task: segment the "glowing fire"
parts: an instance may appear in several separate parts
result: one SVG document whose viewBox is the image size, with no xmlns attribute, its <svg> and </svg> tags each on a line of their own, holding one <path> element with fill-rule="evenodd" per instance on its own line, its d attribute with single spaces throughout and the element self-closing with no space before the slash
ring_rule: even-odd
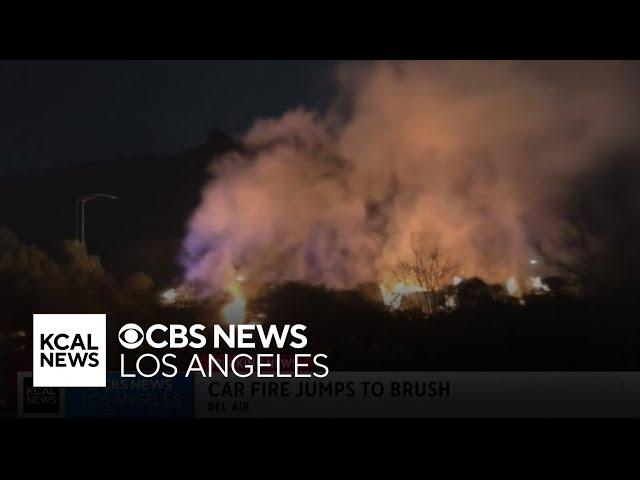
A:
<svg viewBox="0 0 640 480">
<path fill-rule="evenodd" d="M 417 285 L 411 285 L 400 282 L 398 282 L 390 289 L 383 284 L 379 285 L 383 301 L 386 306 L 393 310 L 399 309 L 401 305 L 403 297 L 408 294 L 427 291 L 426 289 Z"/>
<path fill-rule="evenodd" d="M 169 288 L 161 293 L 160 298 L 161 303 L 164 305 L 171 305 L 175 303 L 179 296 L 179 292 L 174 288 Z"/>
<path fill-rule="evenodd" d="M 227 324 L 240 324 L 245 323 L 246 309 L 246 300 L 238 282 L 231 282 L 226 290 L 232 295 L 233 300 L 222 309 L 222 314 Z"/>
<path fill-rule="evenodd" d="M 402 308 L 402 303 L 405 296 L 415 293 L 428 291 L 426 289 L 417 285 L 398 282 L 390 288 L 384 283 L 379 284 L 379 287 L 383 302 L 390 310 L 397 310 Z M 529 277 L 529 288 L 522 289 L 518 280 L 514 275 L 506 280 L 503 284 L 507 294 L 515 298 L 519 298 L 526 293 L 546 293 L 550 291 L 549 287 L 545 284 L 540 276 L 533 276 Z M 445 295 L 445 307 L 451 309 L 455 309 L 458 303 L 456 293 Z M 452 279 L 451 286 L 456 287 L 464 281 L 464 278 L 456 276 Z"/>
<path fill-rule="evenodd" d="M 514 277 L 510 277 L 505 283 L 505 287 L 509 295 L 515 297 L 519 297 L 521 293 L 520 285 L 519 284 L 518 280 Z"/>
</svg>

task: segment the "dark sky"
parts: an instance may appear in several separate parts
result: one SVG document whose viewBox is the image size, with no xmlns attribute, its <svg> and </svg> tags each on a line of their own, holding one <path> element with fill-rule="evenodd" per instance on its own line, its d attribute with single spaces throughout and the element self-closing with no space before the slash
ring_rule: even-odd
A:
<svg viewBox="0 0 640 480">
<path fill-rule="evenodd" d="M 170 153 L 202 142 L 210 130 L 218 128 L 235 136 L 244 131 L 256 117 L 277 115 L 299 105 L 323 109 L 331 96 L 333 86 L 331 73 L 334 62 L 278 61 L 63 61 L 40 61 L 20 62 L 2 61 L 0 65 L 0 172 L 23 171 L 54 164 L 109 158 L 119 154 Z"/>
</svg>

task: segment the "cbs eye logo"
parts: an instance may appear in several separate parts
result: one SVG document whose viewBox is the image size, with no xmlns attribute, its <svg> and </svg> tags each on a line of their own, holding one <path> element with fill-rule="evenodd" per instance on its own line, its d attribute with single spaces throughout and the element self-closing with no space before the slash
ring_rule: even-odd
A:
<svg viewBox="0 0 640 480">
<path fill-rule="evenodd" d="M 133 349 L 137 348 L 141 345 L 145 338 L 144 333 L 140 326 L 133 323 L 129 323 L 124 325 L 120 330 L 118 335 L 120 343 L 123 347 L 129 349 Z"/>
</svg>

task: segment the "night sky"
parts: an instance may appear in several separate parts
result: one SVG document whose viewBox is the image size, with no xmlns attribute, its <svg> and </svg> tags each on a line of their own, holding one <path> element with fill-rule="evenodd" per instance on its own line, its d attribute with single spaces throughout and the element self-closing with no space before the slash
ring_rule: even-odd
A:
<svg viewBox="0 0 640 480">
<path fill-rule="evenodd" d="M 274 61 L 64 61 L 1 61 L 0 66 L 0 172 L 8 173 L 73 162 L 102 160 L 124 155 L 173 153 L 202 142 L 210 130 L 219 129 L 231 135 L 241 134 L 258 117 L 277 115 L 300 104 L 312 108 L 323 109 L 331 96 L 333 87 L 331 73 L 334 62 Z"/>
</svg>

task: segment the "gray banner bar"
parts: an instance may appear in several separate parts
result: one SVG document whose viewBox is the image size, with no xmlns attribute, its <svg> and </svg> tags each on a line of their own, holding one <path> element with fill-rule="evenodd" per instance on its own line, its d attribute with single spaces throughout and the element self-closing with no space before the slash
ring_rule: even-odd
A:
<svg viewBox="0 0 640 480">
<path fill-rule="evenodd" d="M 207 379 L 195 378 L 195 413 L 196 417 L 221 418 L 267 417 L 401 418 L 595 418 L 640 417 L 640 372 L 334 372 L 324 379 L 226 379 L 222 377 Z"/>
</svg>

